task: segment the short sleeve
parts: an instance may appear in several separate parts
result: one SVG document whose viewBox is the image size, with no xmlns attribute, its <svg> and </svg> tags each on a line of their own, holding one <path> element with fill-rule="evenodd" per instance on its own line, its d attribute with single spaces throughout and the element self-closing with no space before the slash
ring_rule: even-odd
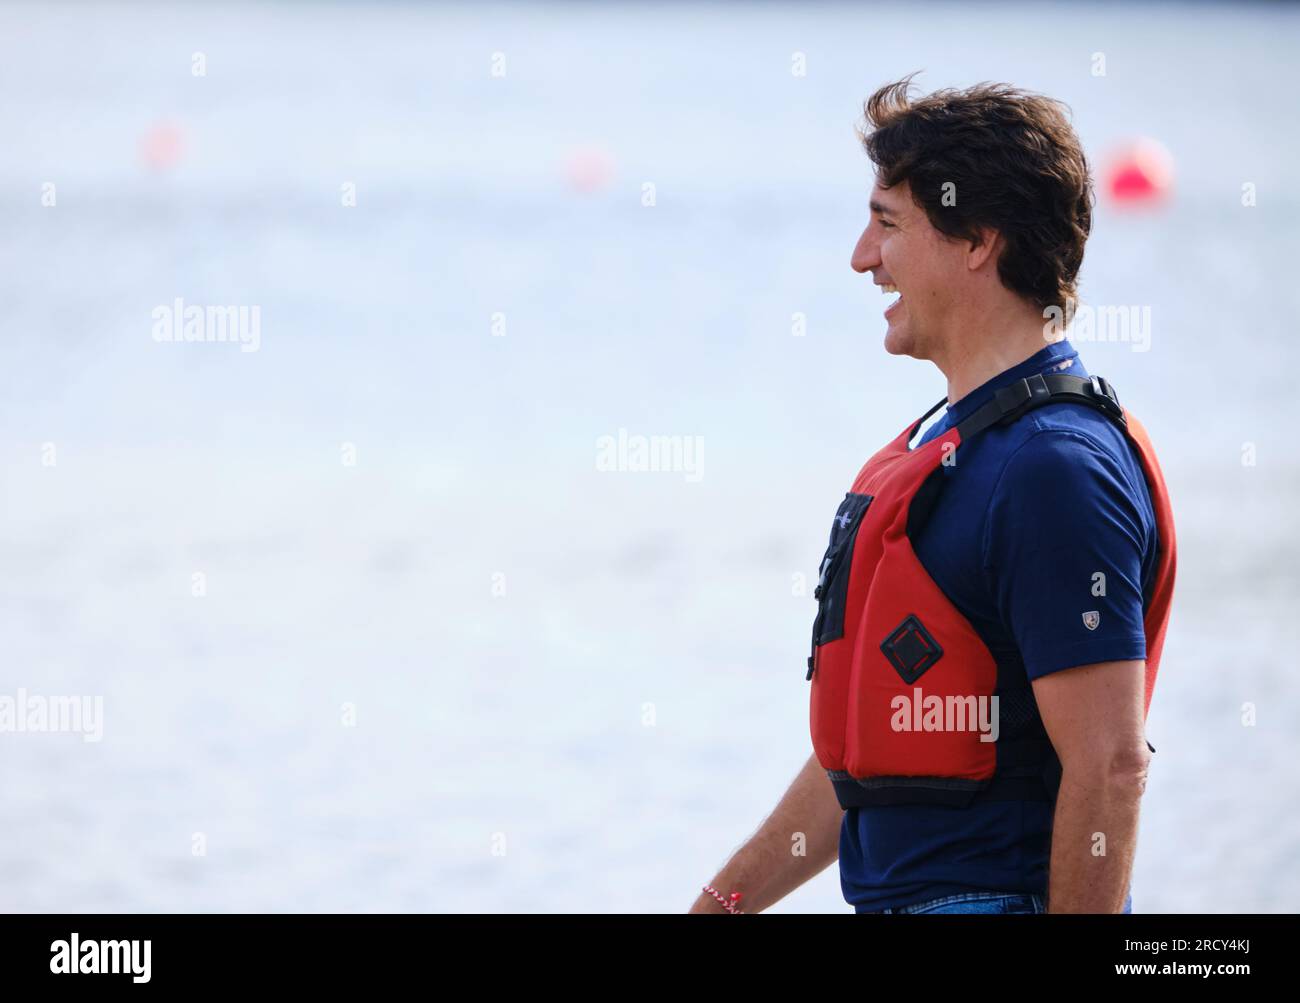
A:
<svg viewBox="0 0 1300 1003">
<path fill-rule="evenodd" d="M 1087 436 L 1070 430 L 1046 429 L 1036 432 L 1011 455 L 994 490 L 984 533 L 984 563 L 993 586 L 998 613 L 1019 648 L 1030 680 L 1067 668 L 1104 661 L 1145 659 L 1142 571 L 1154 521 L 1145 485 L 1133 485 L 1126 465 L 1102 444 Z"/>
</svg>

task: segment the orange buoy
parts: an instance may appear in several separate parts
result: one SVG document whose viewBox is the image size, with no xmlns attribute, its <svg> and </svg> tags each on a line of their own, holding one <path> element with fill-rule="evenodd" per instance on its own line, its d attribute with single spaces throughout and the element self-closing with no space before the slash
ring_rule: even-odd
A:
<svg viewBox="0 0 1300 1003">
<path fill-rule="evenodd" d="M 1104 181 L 1104 189 L 1111 202 L 1119 206 L 1136 208 L 1160 203 L 1171 193 L 1173 178 L 1173 158 L 1167 149 L 1155 139 L 1143 138 L 1126 144 L 1112 153 L 1107 162 Z"/>
</svg>

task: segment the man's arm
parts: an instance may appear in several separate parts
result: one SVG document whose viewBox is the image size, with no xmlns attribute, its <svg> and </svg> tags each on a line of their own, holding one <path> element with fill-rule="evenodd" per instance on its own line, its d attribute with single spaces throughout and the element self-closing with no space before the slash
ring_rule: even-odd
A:
<svg viewBox="0 0 1300 1003">
<path fill-rule="evenodd" d="M 709 883 L 725 897 L 735 891 L 743 894 L 739 907 L 746 913 L 758 912 L 769 907 L 823 870 L 837 859 L 842 812 L 830 781 L 814 755 L 809 759 L 770 815 Z M 690 909 L 691 913 L 724 913 L 722 905 L 702 892 Z"/>
<path fill-rule="evenodd" d="M 1126 896 L 1135 853 L 1139 806 L 1149 757 L 1143 734 L 1146 643 L 1143 568 L 1156 543 L 1154 515 L 1137 461 L 1114 428 L 1041 428 L 1032 434 L 1008 460 L 988 510 L 985 559 L 1001 617 L 1016 641 L 1048 735 L 1062 764 L 1051 851 L 1048 911 L 1120 912 Z"/>
<path fill-rule="evenodd" d="M 1062 765 L 1062 778 L 1056 805 L 1050 863 L 1048 913 L 1121 913 L 1128 892 L 1136 849 L 1140 800 L 1144 789 L 1150 756 L 1144 735 L 1144 660 L 1099 663 L 1062 670 L 1034 680 L 1032 686 L 1044 724 Z"/>
</svg>

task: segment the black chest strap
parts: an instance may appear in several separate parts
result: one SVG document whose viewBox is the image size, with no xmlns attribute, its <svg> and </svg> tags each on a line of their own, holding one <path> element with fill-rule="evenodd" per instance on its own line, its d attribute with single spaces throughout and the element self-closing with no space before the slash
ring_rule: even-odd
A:
<svg viewBox="0 0 1300 1003">
<path fill-rule="evenodd" d="M 991 426 L 1011 423 L 1027 412 L 1043 405 L 1059 402 L 1082 403 L 1099 409 L 1108 417 L 1122 425 L 1127 423 L 1117 395 L 1106 379 L 1096 376 L 1086 378 L 1062 373 L 1051 373 L 1026 377 L 996 391 L 994 397 L 957 425 L 962 442 L 967 441 Z"/>
</svg>

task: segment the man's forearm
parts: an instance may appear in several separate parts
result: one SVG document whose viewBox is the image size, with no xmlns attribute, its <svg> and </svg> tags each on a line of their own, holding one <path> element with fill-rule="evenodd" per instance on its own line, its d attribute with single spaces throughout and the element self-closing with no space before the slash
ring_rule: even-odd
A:
<svg viewBox="0 0 1300 1003">
<path fill-rule="evenodd" d="M 1109 769 L 1064 770 L 1058 795 L 1051 846 L 1048 913 L 1121 913 L 1128 892 L 1136 850 L 1141 797 L 1145 784 L 1145 762 Z"/>
<path fill-rule="evenodd" d="M 770 815 L 711 881 L 711 885 L 724 895 L 739 891 L 743 896 L 740 906 L 747 913 L 758 912 L 769 907 L 837 860 L 842 812 L 826 774 L 814 756 L 809 759 Z M 721 912 L 721 906 L 708 895 L 700 895 L 692 912 Z"/>
</svg>

